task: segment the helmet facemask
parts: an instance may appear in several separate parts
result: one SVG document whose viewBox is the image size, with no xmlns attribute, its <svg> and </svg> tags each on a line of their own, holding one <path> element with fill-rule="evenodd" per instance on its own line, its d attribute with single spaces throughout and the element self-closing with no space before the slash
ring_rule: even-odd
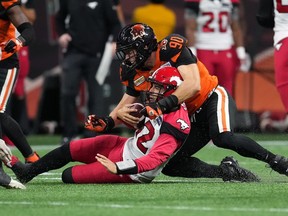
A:
<svg viewBox="0 0 288 216">
<path fill-rule="evenodd" d="M 149 83 L 150 81 L 150 86 L 148 91 L 144 91 L 141 96 L 142 102 L 143 104 L 147 105 L 150 103 L 158 102 L 160 100 L 166 96 L 170 95 L 171 94 L 176 90 L 177 86 L 170 84 L 165 83 L 161 83 L 157 81 L 150 78 L 148 78 Z"/>
<path fill-rule="evenodd" d="M 147 80 L 150 84 L 150 85 L 147 91 L 143 93 L 144 97 L 142 96 L 143 105 L 144 104 L 150 103 L 154 102 L 157 102 L 164 97 L 167 97 L 171 95 L 177 88 L 182 82 L 183 80 L 178 70 L 174 67 L 168 66 L 164 66 L 166 67 L 161 67 L 154 72 Z"/>
<path fill-rule="evenodd" d="M 118 36 L 117 43 L 116 55 L 118 59 L 122 62 L 122 65 L 126 66 L 127 70 L 131 71 L 135 69 L 140 69 L 145 70 L 144 65 L 145 61 L 149 58 L 152 52 L 157 50 L 157 40 L 151 27 L 141 23 L 137 23 L 135 24 L 129 25 L 123 29 L 121 31 Z M 135 52 L 135 55 L 131 56 L 131 52 Z"/>
</svg>

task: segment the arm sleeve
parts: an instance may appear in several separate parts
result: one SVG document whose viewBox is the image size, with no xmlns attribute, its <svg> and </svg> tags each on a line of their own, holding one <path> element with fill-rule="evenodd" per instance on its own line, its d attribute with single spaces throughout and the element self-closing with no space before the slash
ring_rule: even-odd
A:
<svg viewBox="0 0 288 216">
<path fill-rule="evenodd" d="M 161 134 L 157 140 L 156 141 L 150 152 L 146 155 L 142 157 L 136 159 L 135 162 L 138 168 L 138 173 L 139 173 L 152 170 L 164 163 L 170 158 L 177 149 L 178 148 L 180 144 L 172 135 L 166 134 Z"/>
<path fill-rule="evenodd" d="M 18 32 L 21 34 L 18 38 L 19 39 L 22 41 L 23 45 L 23 46 L 27 46 L 28 45 L 34 40 L 35 36 L 34 28 L 33 27 L 31 23 L 30 22 L 27 22 L 23 23 L 17 27 Z"/>
</svg>

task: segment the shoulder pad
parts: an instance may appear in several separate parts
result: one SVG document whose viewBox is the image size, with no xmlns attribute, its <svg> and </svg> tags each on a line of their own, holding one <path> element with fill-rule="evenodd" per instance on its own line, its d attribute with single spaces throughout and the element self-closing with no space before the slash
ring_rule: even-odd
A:
<svg viewBox="0 0 288 216">
<path fill-rule="evenodd" d="M 177 58 L 187 44 L 187 40 L 188 41 L 185 37 L 178 34 L 171 34 L 159 42 L 160 56 L 160 60 L 163 61 L 169 61 L 176 62 Z"/>
</svg>

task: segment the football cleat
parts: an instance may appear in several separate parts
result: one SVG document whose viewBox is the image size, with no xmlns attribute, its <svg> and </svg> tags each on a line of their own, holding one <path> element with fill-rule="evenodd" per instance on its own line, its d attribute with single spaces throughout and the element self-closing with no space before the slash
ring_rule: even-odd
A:
<svg viewBox="0 0 288 216">
<path fill-rule="evenodd" d="M 224 182 L 230 181 L 231 182 L 259 182 L 260 180 L 261 179 L 250 171 L 239 166 L 239 165 L 238 161 L 231 156 L 231 157 L 226 156 L 221 162 L 220 166 L 222 173 L 222 178 Z"/>
<path fill-rule="evenodd" d="M 11 161 L 10 161 L 7 163 L 5 163 L 6 166 L 12 169 L 12 170 L 16 176 L 16 177 L 20 182 L 24 184 L 32 180 L 33 178 L 29 173 L 29 169 L 32 164 L 33 163 L 27 163 L 25 164 L 20 161 L 17 157 L 13 155 Z"/>
<path fill-rule="evenodd" d="M 21 183 L 25 184 L 32 180 L 33 178 L 29 173 L 29 168 L 31 165 L 31 163 L 25 164 L 19 161 L 19 162 L 16 163 L 12 168 L 13 171 L 17 178 Z"/>
<path fill-rule="evenodd" d="M 24 185 L 17 181 L 13 179 L 5 173 L 2 167 L 2 164 L 0 167 L 0 186 L 2 186 L 8 189 L 26 189 L 26 187 Z"/>
<path fill-rule="evenodd" d="M 277 155 L 275 157 L 269 164 L 272 169 L 280 174 L 284 174 L 284 175 L 288 176 L 288 159 L 283 156 Z"/>
</svg>

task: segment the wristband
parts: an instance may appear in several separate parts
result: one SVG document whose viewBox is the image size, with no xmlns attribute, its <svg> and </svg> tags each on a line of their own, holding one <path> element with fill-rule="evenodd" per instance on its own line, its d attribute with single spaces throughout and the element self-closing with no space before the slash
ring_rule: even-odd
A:
<svg viewBox="0 0 288 216">
<path fill-rule="evenodd" d="M 134 160 L 127 160 L 123 161 L 117 162 L 114 164 L 116 164 L 117 174 L 136 174 L 138 172 L 138 168 L 137 165 Z"/>
<path fill-rule="evenodd" d="M 115 123 L 112 117 L 110 116 L 108 116 L 104 118 L 104 120 L 106 124 L 105 132 L 109 132 L 110 131 L 114 128 L 115 124 Z"/>
<path fill-rule="evenodd" d="M 237 57 L 240 59 L 245 59 L 246 57 L 246 55 L 245 48 L 242 46 L 236 48 Z"/>
<path fill-rule="evenodd" d="M 178 109 L 179 105 L 178 107 L 178 100 L 177 96 L 173 95 L 169 95 L 168 97 L 165 97 L 157 102 L 158 105 L 163 113 L 168 113 L 177 109 Z"/>
</svg>

